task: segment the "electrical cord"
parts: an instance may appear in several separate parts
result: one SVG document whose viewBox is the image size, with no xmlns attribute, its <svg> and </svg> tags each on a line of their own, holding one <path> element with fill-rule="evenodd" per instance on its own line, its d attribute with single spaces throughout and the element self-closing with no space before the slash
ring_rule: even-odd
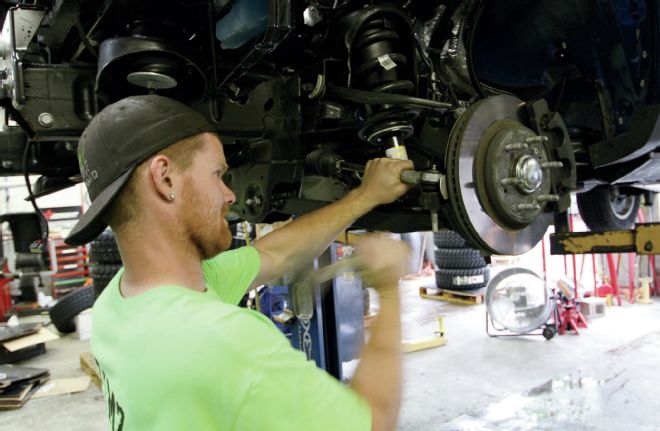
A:
<svg viewBox="0 0 660 431">
<path fill-rule="evenodd" d="M 42 229 L 41 245 L 44 247 L 49 236 L 49 229 L 47 220 L 36 203 L 36 199 L 33 193 L 31 184 L 29 179 L 28 164 L 29 155 L 32 144 L 32 140 L 27 137 L 22 163 L 23 173 L 28 193 L 28 197 L 39 219 Z"/>
</svg>

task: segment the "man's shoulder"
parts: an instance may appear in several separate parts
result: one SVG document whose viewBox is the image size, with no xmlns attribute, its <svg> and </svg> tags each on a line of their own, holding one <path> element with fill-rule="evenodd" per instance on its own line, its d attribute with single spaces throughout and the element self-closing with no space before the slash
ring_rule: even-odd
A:
<svg viewBox="0 0 660 431">
<path fill-rule="evenodd" d="M 203 267 L 208 267 L 218 265 L 230 265 L 238 262 L 245 263 L 259 263 L 259 253 L 253 246 L 243 246 L 235 249 L 224 251 L 212 258 L 202 262 Z"/>
<path fill-rule="evenodd" d="M 110 283 L 106 289 L 114 289 L 118 291 L 104 291 L 95 304 L 93 311 L 95 319 L 99 320 L 99 324 L 110 323 L 113 327 L 119 322 L 152 326 L 159 325 L 169 328 L 175 327 L 192 328 L 199 331 L 243 333 L 250 332 L 257 334 L 277 331 L 267 317 L 260 313 L 224 302 L 212 292 L 203 293 L 192 291 L 180 286 L 159 286 L 132 298 L 122 298 L 115 283 Z"/>
</svg>

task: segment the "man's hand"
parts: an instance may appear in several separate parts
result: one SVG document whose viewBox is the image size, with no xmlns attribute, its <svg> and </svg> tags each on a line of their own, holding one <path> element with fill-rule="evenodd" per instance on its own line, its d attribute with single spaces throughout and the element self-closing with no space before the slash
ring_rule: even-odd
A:
<svg viewBox="0 0 660 431">
<path fill-rule="evenodd" d="M 368 235 L 361 239 L 356 245 L 358 256 L 362 256 L 367 265 L 362 277 L 367 284 L 377 289 L 381 295 L 385 291 L 395 291 L 398 286 L 399 279 L 404 276 L 408 264 L 410 253 L 410 249 L 403 241 L 390 239 L 384 235 Z"/>
<path fill-rule="evenodd" d="M 384 158 L 370 160 L 367 164 L 361 185 L 356 190 L 365 199 L 372 203 L 373 207 L 384 204 L 390 203 L 407 192 L 412 187 L 401 182 L 400 178 L 402 170 L 409 170 L 414 169 L 413 161 Z"/>
</svg>

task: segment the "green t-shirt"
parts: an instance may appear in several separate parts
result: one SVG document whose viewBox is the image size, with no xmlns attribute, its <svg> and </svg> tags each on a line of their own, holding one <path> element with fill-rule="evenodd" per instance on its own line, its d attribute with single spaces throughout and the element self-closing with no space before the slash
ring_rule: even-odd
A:
<svg viewBox="0 0 660 431">
<path fill-rule="evenodd" d="M 93 307 L 92 351 L 101 371 L 103 388 L 112 430 L 162 430 L 343 430 L 358 431 L 371 429 L 371 411 L 365 400 L 308 361 L 303 353 L 294 349 L 269 319 L 259 313 L 235 306 L 259 272 L 260 261 L 258 252 L 251 246 L 224 253 L 202 264 L 208 291 L 202 293 L 174 285 L 162 286 L 130 298 L 122 297 L 119 289 L 120 271 L 108 285 Z"/>
</svg>

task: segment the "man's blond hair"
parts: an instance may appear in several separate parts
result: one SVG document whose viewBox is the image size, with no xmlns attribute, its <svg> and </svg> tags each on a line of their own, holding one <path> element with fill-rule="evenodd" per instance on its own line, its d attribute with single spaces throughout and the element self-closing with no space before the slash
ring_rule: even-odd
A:
<svg viewBox="0 0 660 431">
<path fill-rule="evenodd" d="M 104 220 L 113 230 L 117 230 L 137 217 L 141 210 L 141 193 L 136 173 L 141 169 L 145 169 L 153 158 L 151 157 L 140 164 L 133 173 L 128 181 L 110 205 L 104 216 Z M 179 172 L 187 170 L 191 167 L 195 154 L 200 150 L 206 141 L 199 138 L 199 134 L 191 137 L 178 141 L 157 153 L 154 157 L 158 155 L 163 155 L 167 157 L 172 161 L 174 170 Z"/>
</svg>

